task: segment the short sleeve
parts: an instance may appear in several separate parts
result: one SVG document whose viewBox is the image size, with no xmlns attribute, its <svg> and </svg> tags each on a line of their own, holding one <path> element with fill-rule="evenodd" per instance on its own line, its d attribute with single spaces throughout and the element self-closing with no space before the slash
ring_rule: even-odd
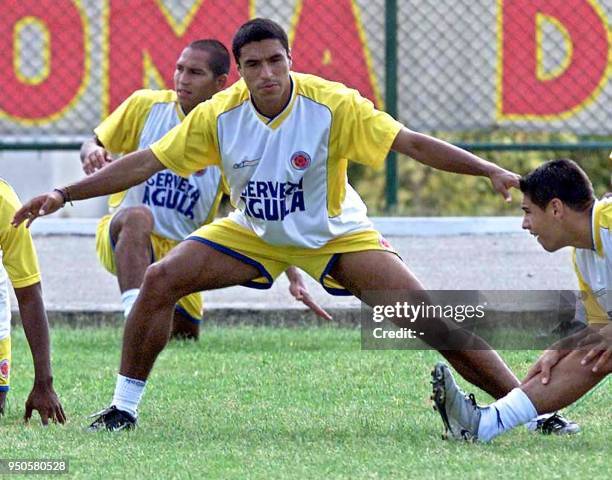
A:
<svg viewBox="0 0 612 480">
<path fill-rule="evenodd" d="M 216 130 L 216 117 L 213 111 L 209 106 L 210 102 L 204 102 L 196 107 L 183 121 L 150 147 L 157 159 L 165 166 L 181 176 L 186 177 L 208 166 L 221 164 L 218 151 L 218 142 Z"/>
<path fill-rule="evenodd" d="M 403 125 L 384 112 L 376 109 L 371 101 L 364 98 L 355 90 L 347 89 L 342 102 L 333 114 L 340 147 L 341 156 L 352 161 L 377 168 L 382 167 L 393 142 Z"/>
<path fill-rule="evenodd" d="M 151 101 L 146 94 L 147 91 L 140 90 L 135 92 L 122 103 L 97 127 L 94 129 L 94 133 L 107 150 L 117 154 L 124 153 L 128 153 L 138 149 L 139 139 L 149 110 L 151 105 Z"/>
<path fill-rule="evenodd" d="M 23 222 L 19 227 L 15 228 L 9 223 L 16 211 L 21 205 L 16 195 L 6 183 L 2 183 L 2 195 L 0 199 L 0 217 L 2 221 L 0 227 L 0 247 L 2 251 L 2 262 L 14 288 L 23 288 L 40 282 L 40 273 L 37 256 L 29 229 L 28 230 Z"/>
</svg>

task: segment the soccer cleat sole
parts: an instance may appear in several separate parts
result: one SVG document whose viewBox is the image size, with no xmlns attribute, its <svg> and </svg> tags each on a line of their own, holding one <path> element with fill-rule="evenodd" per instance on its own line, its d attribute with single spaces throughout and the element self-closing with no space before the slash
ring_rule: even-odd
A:
<svg viewBox="0 0 612 480">
<path fill-rule="evenodd" d="M 90 433 L 99 432 L 108 432 L 112 433 L 119 432 L 124 430 L 128 431 L 136 429 L 136 425 L 129 424 L 125 424 L 115 428 L 109 428 L 105 425 L 99 425 L 94 426 L 90 425 L 90 426 L 86 428 L 86 431 Z"/>
<path fill-rule="evenodd" d="M 440 415 L 444 424 L 445 430 L 442 435 L 442 439 L 448 439 L 452 434 L 451 426 L 446 413 L 445 404 L 444 373 L 441 369 L 441 365 L 436 365 L 431 373 L 432 379 L 431 383 L 432 385 L 432 391 L 431 400 L 434 402 L 433 407 Z"/>
</svg>

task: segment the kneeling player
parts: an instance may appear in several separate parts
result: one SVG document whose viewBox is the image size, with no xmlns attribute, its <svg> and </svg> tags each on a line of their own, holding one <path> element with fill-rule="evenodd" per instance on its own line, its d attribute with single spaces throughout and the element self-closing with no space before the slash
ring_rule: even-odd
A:
<svg viewBox="0 0 612 480">
<path fill-rule="evenodd" d="M 582 306 L 577 309 L 577 315 L 586 317 L 590 327 L 559 342 L 546 351 L 534 365 L 519 388 L 515 388 L 507 395 L 486 407 L 477 406 L 473 395 L 466 396 L 456 385 L 448 367 L 438 363 L 433 372 L 434 400 L 445 425 L 447 434 L 456 439 L 471 439 L 486 442 L 517 426 L 528 422 L 538 414 L 553 412 L 574 402 L 594 387 L 612 371 L 612 198 L 596 201 L 591 183 L 585 173 L 571 160 L 557 160 L 546 163 L 520 180 L 520 187 L 524 195 L 522 206 L 524 213 L 523 227 L 536 237 L 545 250 L 552 252 L 566 246 L 574 246 L 574 264 L 581 292 Z"/>
</svg>

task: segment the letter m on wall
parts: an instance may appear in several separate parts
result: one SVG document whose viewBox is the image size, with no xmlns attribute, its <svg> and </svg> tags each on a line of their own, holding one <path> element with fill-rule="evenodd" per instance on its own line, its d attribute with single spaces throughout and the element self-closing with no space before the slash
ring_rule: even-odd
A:
<svg viewBox="0 0 612 480">
<path fill-rule="evenodd" d="M 164 82 L 166 87 L 172 87 L 172 80 L 175 63 L 183 48 L 192 41 L 207 38 L 217 38 L 230 50 L 232 36 L 240 25 L 249 19 L 249 0 L 196 0 L 187 12 L 178 12 L 170 11 L 167 6 L 172 3 L 159 0 L 110 0 L 109 24 L 109 109 L 112 110 L 136 89 L 142 88 L 145 84 L 145 77 L 151 73 L 146 71 L 147 67 L 154 68 Z M 229 81 L 235 80 L 236 74 L 234 69 Z"/>
</svg>

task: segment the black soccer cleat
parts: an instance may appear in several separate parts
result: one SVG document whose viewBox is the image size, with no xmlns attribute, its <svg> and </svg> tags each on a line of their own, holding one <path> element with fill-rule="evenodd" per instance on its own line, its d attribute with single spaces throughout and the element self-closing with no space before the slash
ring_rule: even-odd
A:
<svg viewBox="0 0 612 480">
<path fill-rule="evenodd" d="M 554 413 L 546 418 L 538 419 L 535 431 L 547 435 L 553 434 L 560 435 L 571 435 L 580 432 L 580 426 L 576 423 L 567 419 L 558 413 Z"/>
<path fill-rule="evenodd" d="M 97 417 L 88 427 L 86 431 L 93 432 L 104 430 L 114 432 L 124 430 L 129 430 L 135 428 L 137 424 L 137 419 L 129 413 L 119 409 L 113 405 L 90 416 L 90 418 Z"/>
</svg>

